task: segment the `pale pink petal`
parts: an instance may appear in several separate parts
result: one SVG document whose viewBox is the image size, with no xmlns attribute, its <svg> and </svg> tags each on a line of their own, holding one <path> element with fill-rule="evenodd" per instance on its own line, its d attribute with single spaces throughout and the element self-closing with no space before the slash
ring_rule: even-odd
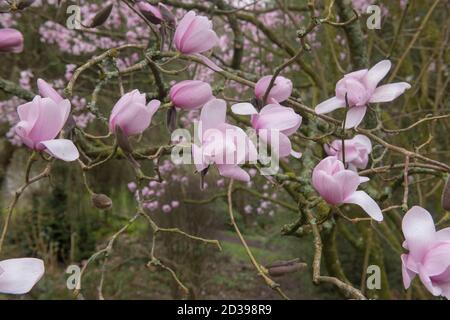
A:
<svg viewBox="0 0 450 320">
<path fill-rule="evenodd" d="M 434 246 L 428 251 L 423 259 L 422 266 L 421 270 L 427 274 L 428 276 L 433 277 L 433 280 L 441 282 L 450 282 L 450 273 L 445 272 L 450 266 L 450 242 L 443 242 Z"/>
<path fill-rule="evenodd" d="M 76 147 L 71 140 L 63 139 L 55 139 L 53 140 L 43 141 L 39 143 L 45 147 L 45 151 L 54 157 L 67 162 L 76 161 L 79 157 L 79 153 Z"/>
<path fill-rule="evenodd" d="M 290 130 L 293 128 L 298 128 L 299 124 L 301 121 L 301 117 L 294 112 L 291 108 L 287 108 L 283 106 L 279 105 L 268 105 L 262 109 L 259 115 L 254 123 L 256 125 L 256 129 L 274 129 L 282 131 L 286 130 Z"/>
<path fill-rule="evenodd" d="M 334 205 L 341 204 L 343 200 L 343 192 L 341 187 L 338 183 L 332 176 L 321 170 L 317 170 L 317 166 L 313 171 L 312 182 L 313 186 L 323 199 L 327 202 Z"/>
<path fill-rule="evenodd" d="M 250 177 L 248 173 L 237 165 L 222 164 L 218 164 L 217 167 L 221 176 L 228 177 L 237 180 L 246 182 L 250 181 Z"/>
<path fill-rule="evenodd" d="M 150 124 L 152 115 L 150 110 L 147 106 L 138 104 L 133 104 L 121 112 L 116 115 L 115 119 L 115 125 L 119 126 L 127 136 L 135 135 L 140 134 L 147 129 Z"/>
<path fill-rule="evenodd" d="M 370 139 L 364 135 L 358 134 L 351 140 L 353 140 L 363 146 L 368 152 L 369 154 L 372 150 L 372 144 Z"/>
<path fill-rule="evenodd" d="M 68 114 L 68 110 L 70 110 L 70 102 L 67 100 L 63 100 L 58 104 L 49 98 L 41 98 L 39 96 L 32 101 L 37 103 L 35 107 L 39 109 L 39 115 L 33 127 L 27 136 L 32 140 L 37 142 L 54 139 L 62 129 L 67 119 Z"/>
<path fill-rule="evenodd" d="M 450 300 L 450 282 L 446 282 L 448 283 L 441 283 L 440 286 L 442 293 L 441 291 L 441 295 L 445 297 L 448 300 Z"/>
<path fill-rule="evenodd" d="M 148 110 L 149 110 L 151 118 L 154 114 L 155 114 L 159 107 L 160 107 L 161 103 L 159 100 L 155 99 L 152 99 L 147 105 Z"/>
<path fill-rule="evenodd" d="M 58 92 L 50 85 L 45 81 L 44 80 L 39 78 L 37 81 L 38 90 L 40 95 L 45 98 L 49 98 L 53 100 L 57 103 L 58 103 L 63 100 L 64 100 Z"/>
<path fill-rule="evenodd" d="M 0 276 L 0 293 L 11 294 L 27 294 L 32 288 L 42 277 L 45 271 L 43 260 L 32 258 L 20 258 L 18 259 L 12 259 L 0 261 L 0 268 L 4 271 Z"/>
<path fill-rule="evenodd" d="M 367 74 L 368 70 L 369 69 L 362 69 L 360 70 L 355 71 L 344 75 L 344 78 L 355 78 L 361 80 Z"/>
<path fill-rule="evenodd" d="M 174 36 L 174 42 L 177 48 L 179 49 L 181 45 L 181 41 L 184 34 L 186 32 L 190 25 L 193 21 L 195 19 L 196 15 L 194 11 L 189 11 L 188 13 L 184 15 L 184 16 L 178 24 Z"/>
<path fill-rule="evenodd" d="M 414 206 L 404 215 L 402 222 L 402 229 L 410 252 L 410 256 L 416 261 L 422 261 L 422 259 L 426 253 L 430 245 L 436 240 L 436 234 L 433 219 L 428 211 L 418 206 Z"/>
<path fill-rule="evenodd" d="M 450 243 L 450 227 L 449 227 L 442 229 L 436 232 L 436 237 L 438 241 L 449 241 Z"/>
<path fill-rule="evenodd" d="M 402 265 L 402 276 L 403 280 L 404 288 L 407 289 L 409 288 L 412 281 L 415 278 L 416 274 L 416 273 L 408 269 L 406 263 L 408 255 L 407 254 L 403 254 L 401 255 Z"/>
<path fill-rule="evenodd" d="M 295 158 L 300 159 L 302 157 L 302 153 L 300 152 L 296 152 L 298 151 L 291 150 L 291 156 L 293 156 Z"/>
<path fill-rule="evenodd" d="M 340 108 L 344 108 L 345 106 L 345 101 L 340 100 L 336 97 L 333 97 L 321 103 L 316 106 L 315 111 L 318 114 L 323 114 L 328 113 Z"/>
<path fill-rule="evenodd" d="M 419 275 L 420 279 L 423 284 L 431 294 L 435 296 L 439 296 L 442 292 L 442 290 L 440 288 L 440 287 L 434 285 L 428 274 L 424 271 L 422 267 L 421 267 L 419 271 Z"/>
<path fill-rule="evenodd" d="M 201 53 L 209 50 L 216 45 L 219 41 L 217 34 L 212 30 L 203 30 L 189 37 L 184 43 L 182 49 L 180 49 L 183 53 L 190 54 L 197 53 Z"/>
<path fill-rule="evenodd" d="M 202 81 L 196 80 L 186 80 L 178 83 L 173 86 L 170 90 L 170 98 L 176 107 L 178 107 L 189 110 L 201 108 L 207 102 L 213 98 L 211 86 L 207 83 Z"/>
<path fill-rule="evenodd" d="M 211 128 L 216 128 L 225 122 L 226 118 L 226 111 L 227 107 L 225 101 L 221 99 L 212 99 L 204 105 L 201 111 L 200 120 L 201 118 L 202 124 L 201 122 L 203 132 Z"/>
<path fill-rule="evenodd" d="M 354 128 L 358 126 L 362 121 L 366 113 L 367 107 L 365 106 L 358 106 L 356 107 L 352 107 L 348 109 L 345 124 L 345 129 Z"/>
<path fill-rule="evenodd" d="M 380 208 L 378 205 L 366 192 L 362 191 L 356 191 L 344 200 L 344 203 L 350 203 L 359 205 L 370 217 L 376 221 L 380 221 L 379 222 L 383 220 L 383 216 Z"/>
<path fill-rule="evenodd" d="M 371 97 L 369 101 L 370 102 L 372 103 L 387 102 L 391 101 L 395 99 L 399 96 L 404 93 L 404 91 L 411 88 L 410 84 L 409 84 L 405 82 L 399 82 L 397 83 L 387 84 L 377 87 Z"/>
<path fill-rule="evenodd" d="M 375 65 L 371 68 L 369 70 L 365 76 L 364 81 L 368 89 L 374 89 L 382 79 L 386 76 L 389 71 L 391 67 L 391 62 L 388 60 L 382 60 Z"/>
<path fill-rule="evenodd" d="M 258 112 L 254 106 L 250 103 L 238 103 L 231 106 L 233 113 L 240 115 L 250 115 L 257 114 Z"/>
<path fill-rule="evenodd" d="M 21 120 L 29 122 L 31 127 L 33 127 L 39 115 L 39 109 L 34 106 L 40 101 L 41 97 L 39 96 L 35 96 L 32 101 L 18 106 L 17 109 L 18 114 L 20 119 Z"/>
<path fill-rule="evenodd" d="M 205 56 L 199 53 L 194 53 L 193 55 L 197 57 L 202 60 L 202 61 L 207 67 L 216 72 L 218 72 L 225 71 L 215 63 L 212 60 Z"/>
<path fill-rule="evenodd" d="M 370 178 L 362 176 L 360 176 L 359 179 L 360 184 L 363 183 L 370 181 Z"/>
<path fill-rule="evenodd" d="M 340 187 L 342 191 L 342 195 L 344 199 L 353 194 L 357 189 L 360 183 L 360 178 L 356 172 L 349 170 L 342 170 L 334 175 L 333 177 Z"/>
</svg>

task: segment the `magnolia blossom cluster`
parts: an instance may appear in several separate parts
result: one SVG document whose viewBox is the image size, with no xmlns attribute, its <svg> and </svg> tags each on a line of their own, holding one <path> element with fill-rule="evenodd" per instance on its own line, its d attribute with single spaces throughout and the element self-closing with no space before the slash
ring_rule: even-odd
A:
<svg viewBox="0 0 450 320">
<path fill-rule="evenodd" d="M 252 137 L 241 128 L 227 121 L 227 112 L 231 111 L 238 116 L 250 116 L 250 123 L 258 139 L 273 148 L 273 153 L 277 158 L 300 157 L 301 153 L 294 148 L 291 138 L 300 128 L 303 118 L 292 109 L 283 104 L 292 96 L 293 82 L 282 76 L 274 77 L 270 74 L 262 77 L 256 84 L 251 102 L 243 102 L 228 106 L 226 100 L 216 98 L 209 83 L 199 80 L 187 80 L 176 83 L 170 88 L 169 97 L 172 107 L 189 112 L 195 111 L 200 113 L 191 150 L 195 166 L 203 178 L 212 167 L 216 168 L 221 176 L 245 182 L 251 187 L 251 179 L 256 173 L 255 169 L 245 170 L 243 165 L 255 163 L 260 155 Z M 324 146 L 327 156 L 314 167 L 311 178 L 311 184 L 324 201 L 334 207 L 346 204 L 359 206 L 375 221 L 383 221 L 382 209 L 362 188 L 370 180 L 357 172 L 367 167 L 373 144 L 365 135 L 356 135 L 350 139 L 337 139 Z M 404 287 L 408 288 L 416 274 L 432 294 L 450 297 L 450 228 L 436 231 L 432 216 L 423 208 L 413 206 L 403 218 L 402 229 L 406 240 L 404 246 L 409 252 L 402 257 Z M 35 152 L 45 152 L 56 158 L 66 161 L 74 161 L 80 156 L 74 142 L 64 138 L 63 129 L 72 112 L 72 103 L 41 78 L 37 80 L 39 94 L 31 101 L 17 106 L 18 121 L 14 129 L 22 142 Z M 336 85 L 335 96 L 317 105 L 315 111 L 320 115 L 339 109 L 345 109 L 343 124 L 344 129 L 356 128 L 363 122 L 369 104 L 389 102 L 397 98 L 411 87 L 408 83 L 402 82 L 378 85 L 391 69 L 390 60 L 383 60 L 371 68 L 355 71 L 345 75 Z M 178 23 L 173 36 L 173 45 L 181 54 L 194 55 L 212 70 L 219 71 L 223 70 L 207 57 L 208 51 L 218 44 L 227 40 L 217 36 L 210 19 L 189 10 Z M 155 113 L 159 110 L 161 102 L 155 99 L 147 102 L 146 95 L 135 89 L 121 96 L 112 109 L 108 122 L 110 134 L 130 136 L 142 134 L 149 126 Z M 11 293 L 26 293 L 39 280 L 44 270 L 41 260 L 25 258 L 0 261 L 0 292 Z M 91 52 L 98 48 L 107 48 L 123 43 L 92 35 L 84 42 L 77 35 L 48 23 L 40 30 L 43 41 L 59 45 L 61 51 L 76 54 Z M 179 207 L 179 200 L 163 198 L 169 183 L 165 180 L 161 183 L 153 181 L 139 191 L 135 183 L 129 183 L 128 188 L 144 199 L 145 207 L 152 212 L 158 208 L 167 213 Z M 20 53 L 23 49 L 23 36 L 16 29 L 0 29 L 0 53 Z M 156 7 L 138 1 L 137 7 L 154 24 L 175 23 L 175 19 L 164 5 Z M 158 167 L 163 176 L 170 175 L 172 183 L 187 184 L 187 177 L 175 173 L 173 164 L 167 161 Z M 120 14 L 114 11 L 105 27 L 113 29 L 121 26 Z M 88 18 L 99 7 L 86 3 L 85 12 Z M 261 203 L 256 211 L 267 209 L 269 205 L 266 201 Z M 23 75 L 23 84 L 29 84 L 30 74 Z M 253 212 L 253 207 L 247 205 L 243 210 L 248 213 Z M 129 28 L 138 31 L 140 21 Z M 70 77 L 74 67 L 69 67 L 66 76 Z M 126 35 L 138 40 L 138 33 Z M 222 177 L 216 184 L 223 186 L 224 182 Z M 126 24 L 133 24 L 131 18 Z"/>
</svg>

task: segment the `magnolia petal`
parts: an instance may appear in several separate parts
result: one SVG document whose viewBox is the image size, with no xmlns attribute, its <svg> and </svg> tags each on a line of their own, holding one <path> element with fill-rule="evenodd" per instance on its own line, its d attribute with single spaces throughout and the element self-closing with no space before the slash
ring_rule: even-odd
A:
<svg viewBox="0 0 450 320">
<path fill-rule="evenodd" d="M 404 215 L 402 222 L 402 230 L 409 248 L 410 254 L 415 261 L 421 261 L 426 253 L 430 245 L 435 241 L 436 237 L 434 222 L 432 217 L 428 211 L 418 206 L 414 206 Z"/>
<path fill-rule="evenodd" d="M 254 106 L 250 103 L 238 103 L 231 106 L 233 113 L 240 115 L 250 115 L 257 114 L 258 112 Z"/>
<path fill-rule="evenodd" d="M 327 202 L 334 205 L 341 204 L 343 200 L 343 194 L 341 186 L 338 183 L 332 176 L 321 170 L 316 167 L 313 172 L 312 181 L 313 186 L 323 199 Z"/>
<path fill-rule="evenodd" d="M 35 284 L 41 279 L 45 271 L 43 260 L 32 258 L 20 258 L 18 259 L 11 259 L 0 261 L 0 268 L 4 271 L 0 275 L 0 293 L 11 294 L 24 294 L 30 291 Z"/>
<path fill-rule="evenodd" d="M 359 178 L 359 182 L 360 184 L 363 183 L 370 181 L 370 178 L 364 176 L 360 176 Z"/>
<path fill-rule="evenodd" d="M 367 107 L 365 106 L 360 106 L 356 107 L 351 107 L 347 112 L 347 114 L 345 124 L 345 129 L 348 129 L 357 127 L 362 121 L 366 113 Z"/>
<path fill-rule="evenodd" d="M 399 82 L 397 83 L 387 84 L 377 87 L 371 97 L 369 101 L 370 102 L 372 103 L 387 102 L 391 101 L 395 99 L 399 96 L 404 93 L 404 91 L 411 88 L 411 85 L 405 82 Z"/>
<path fill-rule="evenodd" d="M 58 103 L 49 98 L 41 98 L 40 96 L 36 96 L 32 103 L 36 103 L 33 107 L 37 109 L 39 113 L 33 127 L 28 134 L 28 137 L 36 143 L 42 141 L 54 139 L 62 129 L 70 112 L 70 103 L 67 99 L 63 100 Z"/>
<path fill-rule="evenodd" d="M 160 107 L 161 103 L 159 100 L 155 99 L 152 99 L 147 105 L 148 110 L 150 111 L 150 115 L 151 117 L 155 114 L 159 107 Z"/>
<path fill-rule="evenodd" d="M 368 152 L 369 154 L 372 150 L 372 145 L 371 141 L 368 137 L 364 135 L 358 134 L 352 140 L 363 146 Z"/>
<path fill-rule="evenodd" d="M 49 98 L 58 103 L 63 100 L 64 100 L 58 92 L 49 84 L 44 80 L 39 78 L 37 81 L 38 90 L 40 95 L 45 98 Z"/>
<path fill-rule="evenodd" d="M 174 43 L 178 50 L 179 48 L 180 50 L 181 41 L 185 33 L 195 18 L 196 16 L 195 12 L 191 10 L 186 14 L 183 17 L 180 22 L 179 22 L 174 35 Z"/>
<path fill-rule="evenodd" d="M 442 291 L 441 294 L 442 296 L 446 297 L 447 300 L 450 300 L 450 282 L 446 283 L 444 283 L 440 285 Z"/>
<path fill-rule="evenodd" d="M 219 41 L 217 34 L 212 30 L 202 30 L 196 33 L 183 38 L 180 50 L 183 53 L 188 54 L 192 54 L 201 53 L 209 50 L 216 45 Z"/>
<path fill-rule="evenodd" d="M 419 273 L 420 280 L 430 293 L 435 296 L 439 296 L 442 292 L 442 290 L 440 288 L 440 287 L 434 285 L 428 274 L 422 269 L 424 268 L 420 268 Z"/>
<path fill-rule="evenodd" d="M 248 173 L 237 165 L 222 164 L 218 164 L 217 167 L 221 176 L 228 177 L 237 180 L 246 182 L 250 181 L 250 177 Z"/>
<path fill-rule="evenodd" d="M 388 60 L 382 60 L 375 65 L 371 68 L 369 70 L 365 76 L 364 79 L 365 83 L 368 88 L 370 88 L 374 89 L 382 79 L 386 76 L 389 71 L 391 67 L 391 62 Z"/>
<path fill-rule="evenodd" d="M 439 282 L 450 282 L 450 272 L 446 272 L 447 269 L 450 268 L 450 242 L 442 242 L 437 245 L 433 246 L 427 253 L 424 258 L 422 262 L 421 270 L 427 274 L 428 276 L 433 277 L 433 280 Z"/>
<path fill-rule="evenodd" d="M 412 281 L 415 278 L 416 274 L 416 273 L 412 271 L 407 268 L 407 263 L 406 263 L 408 256 L 407 254 L 403 254 L 401 255 L 402 265 L 402 276 L 403 280 L 404 288 L 407 289 L 409 288 Z"/>
<path fill-rule="evenodd" d="M 345 106 L 345 102 L 341 100 L 336 97 L 333 97 L 317 105 L 315 109 L 316 114 L 323 114 L 328 113 L 340 108 L 344 108 Z"/>
<path fill-rule="evenodd" d="M 372 219 L 379 222 L 383 220 L 383 216 L 380 208 L 378 205 L 366 192 L 362 191 L 356 191 L 351 195 L 344 200 L 344 203 L 350 203 L 359 205 Z"/>
<path fill-rule="evenodd" d="M 296 152 L 298 151 L 291 150 L 291 154 L 290 152 L 291 156 L 293 156 L 295 158 L 300 159 L 302 157 L 302 153 L 300 152 Z"/>
<path fill-rule="evenodd" d="M 123 110 L 123 111 L 117 114 L 114 120 L 114 125 L 120 126 L 125 135 L 129 136 L 133 135 L 140 134 L 147 129 L 151 122 L 152 115 L 150 108 L 143 104 L 138 104 L 136 103 Z M 157 102 L 152 102 L 153 108 L 157 107 Z"/>
<path fill-rule="evenodd" d="M 450 227 L 449 227 L 442 229 L 436 232 L 436 236 L 438 241 L 449 241 L 450 243 Z"/>
<path fill-rule="evenodd" d="M 63 139 L 52 139 L 54 140 L 42 141 L 40 144 L 46 148 L 45 151 L 54 157 L 67 162 L 76 161 L 79 157 L 79 153 L 76 147 L 71 140 Z"/>
<path fill-rule="evenodd" d="M 221 68 L 215 63 L 210 59 L 202 54 L 197 53 L 193 55 L 201 59 L 204 64 L 212 70 L 216 72 L 218 72 L 225 71 Z M 213 31 L 214 35 L 216 34 Z"/>
<path fill-rule="evenodd" d="M 357 189 L 360 183 L 360 178 L 356 172 L 349 170 L 343 170 L 333 175 L 333 177 L 338 184 L 339 184 L 344 199 L 353 194 Z"/>
<path fill-rule="evenodd" d="M 201 124 L 203 132 L 211 128 L 216 128 L 225 122 L 226 118 L 226 109 L 227 109 L 225 100 L 219 99 L 213 99 L 208 102 L 204 106 L 201 111 L 200 119 L 202 120 Z"/>
</svg>

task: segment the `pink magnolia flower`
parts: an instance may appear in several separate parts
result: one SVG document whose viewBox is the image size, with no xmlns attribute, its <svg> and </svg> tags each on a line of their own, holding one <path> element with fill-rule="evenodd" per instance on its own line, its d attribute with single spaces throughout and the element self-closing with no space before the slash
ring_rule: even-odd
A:
<svg viewBox="0 0 450 320">
<path fill-rule="evenodd" d="M 315 113 L 322 114 L 328 113 L 337 109 L 346 107 L 345 97 L 346 93 L 349 106 L 345 122 L 345 129 L 356 127 L 360 124 L 364 117 L 366 112 L 368 103 L 390 102 L 405 92 L 405 90 L 411 88 L 410 84 L 403 82 L 382 85 L 377 87 L 380 81 L 384 78 L 391 68 L 391 62 L 388 60 L 383 60 L 378 63 L 369 70 L 365 69 L 346 74 L 336 85 L 336 96 L 325 101 L 316 106 Z"/>
<path fill-rule="evenodd" d="M 79 158 L 79 153 L 72 141 L 65 139 L 55 139 L 63 128 L 69 116 L 71 107 L 69 100 L 63 98 L 47 83 L 43 80 L 39 78 L 38 82 L 39 92 L 43 97 L 38 95 L 30 102 L 20 105 L 17 109 L 20 121 L 15 127 L 15 131 L 25 145 L 34 150 L 39 151 L 45 151 L 56 158 L 66 161 L 73 161 Z"/>
<path fill-rule="evenodd" d="M 139 134 L 143 132 L 150 125 L 152 117 L 160 106 L 160 101 L 155 99 L 150 101 L 146 106 L 146 98 L 145 93 L 141 93 L 136 89 L 122 96 L 115 105 L 112 110 L 109 121 L 109 128 L 111 133 L 115 132 L 116 125 L 117 127 L 118 125 L 127 136 Z"/>
<path fill-rule="evenodd" d="M 288 99 L 292 93 L 293 85 L 291 80 L 281 76 L 277 76 L 275 80 L 274 84 L 269 93 L 267 99 L 268 102 L 273 103 L 280 103 Z M 271 75 L 262 77 L 256 84 L 255 89 L 255 96 L 259 99 L 263 99 L 267 89 L 270 83 L 273 76 Z"/>
<path fill-rule="evenodd" d="M 244 131 L 240 128 L 226 123 L 226 102 L 221 99 L 213 99 L 204 106 L 201 112 L 199 125 L 197 127 L 197 136 L 201 145 L 192 144 L 192 152 L 195 166 L 199 172 L 209 167 L 210 165 L 215 164 L 221 176 L 243 181 L 250 181 L 250 176 L 246 171 L 238 166 L 247 161 L 256 161 L 257 157 L 257 153 L 256 148 Z"/>
<path fill-rule="evenodd" d="M 217 35 L 212 29 L 212 21 L 203 16 L 196 16 L 195 11 L 189 11 L 180 21 L 176 29 L 174 36 L 174 43 L 178 51 L 185 54 L 192 54 L 201 53 L 209 50 L 219 42 L 219 39 Z"/>
<path fill-rule="evenodd" d="M 232 111 L 237 114 L 244 115 L 251 115 L 251 120 L 252 126 L 262 141 L 271 144 L 273 149 L 278 149 L 277 154 L 281 157 L 285 157 L 291 155 L 298 158 L 302 155 L 301 154 L 292 150 L 291 142 L 288 137 L 297 131 L 300 126 L 303 118 L 292 109 L 275 103 L 266 105 L 259 113 L 251 103 L 239 103 L 232 106 Z M 278 134 L 278 143 L 274 143 L 273 138 L 274 138 L 273 134 Z"/>
<path fill-rule="evenodd" d="M 370 217 L 377 221 L 382 221 L 383 217 L 380 209 L 376 202 L 364 191 L 357 191 L 358 186 L 362 183 L 368 181 L 369 179 L 365 177 L 361 177 L 354 171 L 345 169 L 344 164 L 334 156 L 329 156 L 321 161 L 313 170 L 312 179 L 312 184 L 315 189 L 326 202 L 333 205 L 337 205 L 345 203 L 350 203 L 359 205 Z"/>
<path fill-rule="evenodd" d="M 370 139 L 363 135 L 357 135 L 353 138 L 344 141 L 345 149 L 345 161 L 349 169 L 356 171 L 356 169 L 363 169 L 367 166 L 369 159 L 369 155 L 372 150 L 372 145 Z M 324 146 L 325 152 L 330 156 L 335 156 L 341 161 L 343 161 L 342 146 L 342 140 L 334 140 L 330 145 L 326 144 Z"/>
<path fill-rule="evenodd" d="M 0 261 L 0 293 L 9 294 L 15 294 L 19 295 L 28 293 L 32 288 L 42 277 L 45 271 L 43 260 L 32 258 L 19 258 L 17 259 L 11 259 Z"/>
<path fill-rule="evenodd" d="M 450 228 L 445 228 L 436 232 L 433 219 L 429 212 L 423 208 L 418 206 L 413 206 L 405 215 L 402 222 L 402 229 L 405 237 L 404 248 L 410 252 L 401 256 L 402 264 L 402 271 L 404 287 L 409 288 L 411 282 L 418 273 L 421 281 L 430 292 L 435 296 L 443 295 L 450 300 Z"/>
<path fill-rule="evenodd" d="M 171 102 L 177 107 L 188 110 L 191 110 L 200 108 L 206 103 L 213 98 L 211 86 L 207 83 L 202 81 L 196 80 L 185 80 L 178 83 L 171 87 L 169 94 Z"/>
<path fill-rule="evenodd" d="M 0 29 L 0 53 L 3 52 L 8 52 L 19 53 L 23 51 L 24 40 L 23 37 L 22 33 L 15 29 L 9 28 L 3 28 L 5 29 Z"/>
</svg>

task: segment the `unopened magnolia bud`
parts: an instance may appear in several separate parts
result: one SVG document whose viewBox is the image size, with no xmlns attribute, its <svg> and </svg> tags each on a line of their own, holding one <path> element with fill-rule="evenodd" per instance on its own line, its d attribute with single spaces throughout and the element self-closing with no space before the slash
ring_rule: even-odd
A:
<svg viewBox="0 0 450 320">
<path fill-rule="evenodd" d="M 450 176 L 448 176 L 447 181 L 444 187 L 444 189 L 442 195 L 442 205 L 445 210 L 450 211 Z"/>
<path fill-rule="evenodd" d="M 159 10 L 155 7 L 146 2 L 142 1 L 143 2 L 138 2 L 137 6 L 144 17 L 154 24 L 160 24 L 163 19 L 161 14 Z"/>
<path fill-rule="evenodd" d="M 125 154 L 132 154 L 133 150 L 131 145 L 128 139 L 128 136 L 124 134 L 124 133 L 120 126 L 117 125 L 115 128 L 115 133 L 117 141 L 118 146 L 120 147 Z"/>
<path fill-rule="evenodd" d="M 175 129 L 177 125 L 177 112 L 175 107 L 171 107 L 167 112 L 166 118 L 166 122 L 167 128 L 170 132 L 173 132 Z"/>
<path fill-rule="evenodd" d="M 124 156 L 128 159 L 131 165 L 137 170 L 139 170 L 140 166 L 140 164 L 134 159 L 133 154 L 133 149 L 129 141 L 128 137 L 123 131 L 120 126 L 117 125 L 115 128 L 115 133 L 118 146 L 120 147 L 123 152 Z"/>
<path fill-rule="evenodd" d="M 159 3 L 158 6 L 159 9 L 164 21 L 166 21 L 168 24 L 173 25 L 175 24 L 175 17 L 172 12 L 168 9 L 168 7 L 161 3 Z"/>
<path fill-rule="evenodd" d="M 304 263 L 299 262 L 299 259 L 293 259 L 295 260 L 285 261 L 279 261 L 272 264 L 266 267 L 270 276 L 276 277 L 295 272 L 302 269 L 306 267 L 306 264 Z"/>
<path fill-rule="evenodd" d="M 107 196 L 104 194 L 93 194 L 91 198 L 93 205 L 97 208 L 102 210 L 106 210 L 111 209 L 113 204 L 111 199 Z"/>
<path fill-rule="evenodd" d="M 206 189 L 204 188 L 205 186 L 205 180 L 206 174 L 207 174 L 209 170 L 209 166 L 207 167 L 200 172 L 200 189 L 202 190 Z"/>
<path fill-rule="evenodd" d="M 109 4 L 109 5 L 101 9 L 94 17 L 92 21 L 89 26 L 89 28 L 94 28 L 101 25 L 107 20 L 111 13 L 113 6 L 113 4 Z"/>
</svg>

